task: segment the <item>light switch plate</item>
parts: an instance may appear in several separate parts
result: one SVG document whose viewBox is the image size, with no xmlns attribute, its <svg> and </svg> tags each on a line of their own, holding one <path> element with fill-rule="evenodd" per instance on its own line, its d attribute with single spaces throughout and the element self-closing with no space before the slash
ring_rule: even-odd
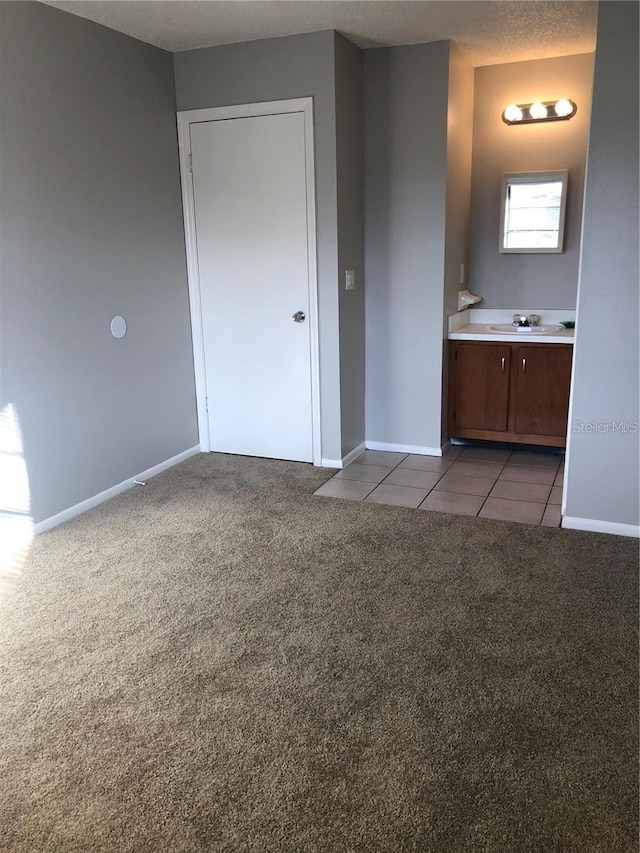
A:
<svg viewBox="0 0 640 853">
<path fill-rule="evenodd" d="M 345 279 L 345 288 L 347 291 L 355 289 L 355 270 L 346 270 Z"/>
</svg>

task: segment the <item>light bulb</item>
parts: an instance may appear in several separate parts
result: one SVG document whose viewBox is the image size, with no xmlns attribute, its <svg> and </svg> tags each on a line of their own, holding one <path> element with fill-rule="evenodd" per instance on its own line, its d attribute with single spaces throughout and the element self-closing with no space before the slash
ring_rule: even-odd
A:
<svg viewBox="0 0 640 853">
<path fill-rule="evenodd" d="M 523 114 L 521 109 L 515 104 L 511 104 L 505 108 L 503 114 L 504 120 L 510 122 L 514 122 L 522 120 Z"/>
<path fill-rule="evenodd" d="M 574 105 L 567 99 L 560 99 L 555 105 L 555 111 L 557 116 L 562 117 L 566 117 L 571 116 L 574 111 Z"/>
<path fill-rule="evenodd" d="M 536 102 L 531 105 L 529 109 L 530 116 L 534 119 L 538 120 L 547 118 L 547 108 L 541 102 Z"/>
</svg>

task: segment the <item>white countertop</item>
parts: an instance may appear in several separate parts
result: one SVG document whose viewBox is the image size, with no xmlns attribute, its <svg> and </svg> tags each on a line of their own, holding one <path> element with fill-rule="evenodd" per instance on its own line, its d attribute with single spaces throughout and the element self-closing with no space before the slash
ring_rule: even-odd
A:
<svg viewBox="0 0 640 853">
<path fill-rule="evenodd" d="M 575 309 L 549 309 L 533 308 L 499 309 L 471 308 L 448 317 L 448 339 L 455 340 L 509 342 L 574 343 L 574 329 L 561 329 L 557 331 L 542 333 L 520 332 L 515 329 L 502 332 L 493 332 L 490 326 L 511 324 L 514 313 L 527 315 L 536 314 L 540 317 L 539 324 L 544 325 L 558 325 L 564 321 L 575 321 Z"/>
<path fill-rule="evenodd" d="M 453 340 L 511 342 L 565 343 L 574 344 L 574 329 L 563 329 L 558 331 L 543 333 L 517 332 L 519 331 L 500 333 L 491 331 L 491 324 L 468 324 L 448 334 L 448 339 Z"/>
</svg>

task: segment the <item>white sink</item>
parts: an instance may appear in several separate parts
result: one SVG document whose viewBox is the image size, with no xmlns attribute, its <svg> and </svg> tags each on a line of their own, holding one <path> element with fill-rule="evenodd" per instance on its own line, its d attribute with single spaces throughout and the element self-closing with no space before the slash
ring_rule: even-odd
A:
<svg viewBox="0 0 640 853">
<path fill-rule="evenodd" d="M 543 325 L 522 327 L 510 324 L 505 324 L 491 325 L 488 327 L 489 331 L 499 334 L 547 334 L 563 330 L 564 327 L 560 325 Z"/>
</svg>

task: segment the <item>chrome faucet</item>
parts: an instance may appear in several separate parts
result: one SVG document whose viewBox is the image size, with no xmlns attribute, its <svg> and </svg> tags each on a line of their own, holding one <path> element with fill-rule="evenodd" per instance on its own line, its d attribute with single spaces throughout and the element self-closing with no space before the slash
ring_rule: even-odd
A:
<svg viewBox="0 0 640 853">
<path fill-rule="evenodd" d="M 532 314 L 527 317 L 527 315 L 517 313 L 513 315 L 513 320 L 512 325 L 515 327 L 521 327 L 523 328 L 539 326 L 540 316 L 536 314 Z"/>
</svg>

